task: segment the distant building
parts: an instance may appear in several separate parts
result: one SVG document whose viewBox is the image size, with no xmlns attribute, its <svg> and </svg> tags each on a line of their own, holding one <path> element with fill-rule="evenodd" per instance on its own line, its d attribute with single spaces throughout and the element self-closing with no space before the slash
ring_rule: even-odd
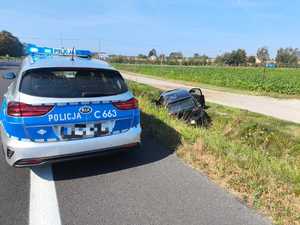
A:
<svg viewBox="0 0 300 225">
<path fill-rule="evenodd" d="M 257 64 L 261 64 L 261 60 L 256 56 L 255 57 L 256 61 L 254 62 Z"/>
<path fill-rule="evenodd" d="M 216 59 L 217 58 L 208 58 L 207 61 L 208 64 L 211 64 L 215 63 Z"/>
<path fill-rule="evenodd" d="M 157 56 L 153 55 L 149 57 L 149 60 L 152 61 L 156 61 L 157 60 Z"/>
<path fill-rule="evenodd" d="M 265 66 L 268 68 L 276 68 L 277 66 L 277 64 L 275 60 L 273 59 L 267 61 Z"/>
<path fill-rule="evenodd" d="M 268 60 L 266 61 L 266 65 L 273 65 L 273 64 L 276 65 L 276 61 L 273 59 Z M 261 64 L 262 62 L 258 57 L 254 57 L 256 58 L 256 64 Z M 269 66 L 271 67 L 273 66 Z"/>
</svg>

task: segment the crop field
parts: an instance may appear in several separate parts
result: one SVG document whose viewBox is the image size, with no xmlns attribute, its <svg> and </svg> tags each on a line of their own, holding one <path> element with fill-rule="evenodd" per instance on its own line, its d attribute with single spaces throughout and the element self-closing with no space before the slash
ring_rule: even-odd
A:
<svg viewBox="0 0 300 225">
<path fill-rule="evenodd" d="M 209 102 L 207 112 L 213 123 L 207 128 L 199 128 L 188 125 L 184 122 L 170 116 L 164 108 L 159 108 L 151 101 L 159 96 L 159 90 L 146 85 L 142 85 L 134 82 L 129 82 L 129 87 L 139 99 L 139 104 L 142 111 L 142 124 L 144 133 L 156 139 L 178 155 L 184 162 L 206 174 L 217 183 L 238 196 L 242 201 L 251 207 L 259 210 L 265 214 L 272 217 L 275 224 L 288 225 L 300 225 L 300 125 L 282 121 L 269 117 L 241 110 L 210 103 Z"/>
<path fill-rule="evenodd" d="M 115 67 L 121 70 L 155 76 L 166 79 L 180 80 L 195 83 L 213 85 L 213 86 L 230 88 L 250 91 L 261 94 L 272 95 L 272 94 L 281 95 L 300 96 L 300 69 L 282 68 L 270 69 L 243 67 L 200 67 L 172 66 L 147 65 L 127 64 L 114 64 Z"/>
</svg>

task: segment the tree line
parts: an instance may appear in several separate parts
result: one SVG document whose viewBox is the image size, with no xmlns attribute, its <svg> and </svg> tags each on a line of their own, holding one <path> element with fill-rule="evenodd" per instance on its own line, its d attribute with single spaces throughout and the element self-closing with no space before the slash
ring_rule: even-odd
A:
<svg viewBox="0 0 300 225">
<path fill-rule="evenodd" d="M 244 49 L 239 49 L 228 52 L 218 56 L 214 59 L 211 58 L 204 54 L 202 55 L 196 53 L 191 57 L 185 57 L 182 52 L 172 52 L 168 55 L 157 53 L 156 49 L 151 49 L 148 53 L 148 55 L 140 54 L 136 56 L 110 55 L 109 61 L 113 63 L 145 63 L 158 64 L 181 65 L 215 65 L 238 66 L 264 66 L 269 63 L 275 64 L 280 67 L 294 67 L 299 66 L 300 58 L 300 52 L 298 49 L 290 48 L 282 48 L 278 49 L 275 60 L 271 60 L 268 48 L 266 47 L 258 48 L 256 55 L 250 55 L 249 57 Z M 2 31 L 0 34 L 0 56 L 19 57 L 24 55 L 24 48 L 22 43 L 11 33 L 7 31 Z"/>
<path fill-rule="evenodd" d="M 282 48 L 278 49 L 275 60 L 271 59 L 268 48 L 266 47 L 262 47 L 257 50 L 256 55 L 247 55 L 247 52 L 243 49 L 239 49 L 219 55 L 215 58 L 209 58 L 206 54 L 201 55 L 196 53 L 191 57 L 185 57 L 182 52 L 172 52 L 167 56 L 164 54 L 159 54 L 158 56 L 156 49 L 151 49 L 148 54 L 149 55 L 140 54 L 136 56 L 110 55 L 109 60 L 113 63 L 137 63 L 156 64 L 179 65 L 204 65 L 214 65 L 237 66 L 265 66 L 271 64 L 275 66 L 282 67 L 295 67 L 299 66 L 300 60 L 300 53 L 298 49 L 290 48 Z"/>
</svg>

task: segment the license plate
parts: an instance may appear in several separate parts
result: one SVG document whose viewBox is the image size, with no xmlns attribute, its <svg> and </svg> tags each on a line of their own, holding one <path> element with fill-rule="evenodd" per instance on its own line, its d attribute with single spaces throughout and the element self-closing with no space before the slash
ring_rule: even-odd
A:
<svg viewBox="0 0 300 225">
<path fill-rule="evenodd" d="M 81 138 L 98 137 L 106 134 L 109 133 L 109 130 L 104 127 L 103 127 L 101 123 L 96 123 L 98 124 L 77 124 L 70 126 L 61 127 L 60 130 L 61 137 L 64 139 L 77 139 Z"/>
</svg>

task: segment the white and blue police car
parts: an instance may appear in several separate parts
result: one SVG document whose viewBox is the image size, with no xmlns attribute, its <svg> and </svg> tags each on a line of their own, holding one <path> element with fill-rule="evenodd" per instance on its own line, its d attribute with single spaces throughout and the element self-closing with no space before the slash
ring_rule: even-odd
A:
<svg viewBox="0 0 300 225">
<path fill-rule="evenodd" d="M 23 167 L 39 165 L 52 162 L 93 155 L 99 153 L 131 148 L 139 146 L 141 139 L 140 113 L 137 100 L 128 89 L 124 80 L 119 72 L 103 61 L 81 58 L 89 55 L 90 51 L 78 50 L 69 51 L 31 46 L 28 51 L 34 53 L 25 58 L 17 75 L 12 73 L 5 74 L 4 78 L 13 80 L 3 98 L 0 114 L 0 128 L 4 154 L 9 165 L 16 167 Z M 73 55 L 68 57 L 60 55 L 69 55 Z"/>
</svg>

